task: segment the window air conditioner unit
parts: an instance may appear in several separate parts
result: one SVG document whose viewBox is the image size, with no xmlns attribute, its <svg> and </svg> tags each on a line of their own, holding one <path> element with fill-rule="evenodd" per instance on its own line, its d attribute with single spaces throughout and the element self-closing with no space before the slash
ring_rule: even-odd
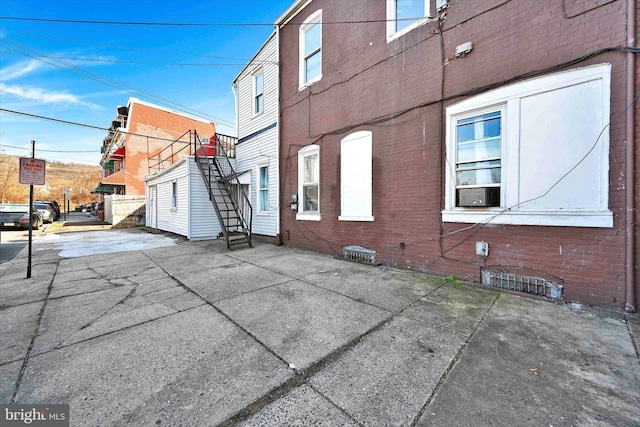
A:
<svg viewBox="0 0 640 427">
<path fill-rule="evenodd" d="M 456 206 L 461 207 L 500 207 L 500 187 L 483 187 L 481 188 L 473 188 L 457 189 L 457 201 Z"/>
</svg>

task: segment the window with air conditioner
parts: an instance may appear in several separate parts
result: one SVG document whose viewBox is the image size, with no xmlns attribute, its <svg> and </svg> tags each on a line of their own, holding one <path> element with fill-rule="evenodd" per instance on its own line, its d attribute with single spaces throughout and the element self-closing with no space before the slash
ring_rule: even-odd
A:
<svg viewBox="0 0 640 427">
<path fill-rule="evenodd" d="M 599 64 L 534 78 L 471 97 L 446 109 L 445 208 L 442 213 L 443 222 L 595 227 L 613 227 L 613 215 L 609 207 L 609 133 L 611 64 Z"/>
</svg>

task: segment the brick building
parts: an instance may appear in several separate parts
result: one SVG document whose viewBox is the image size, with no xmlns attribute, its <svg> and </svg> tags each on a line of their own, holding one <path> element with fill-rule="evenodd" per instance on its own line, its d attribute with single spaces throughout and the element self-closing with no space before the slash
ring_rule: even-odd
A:
<svg viewBox="0 0 640 427">
<path fill-rule="evenodd" d="M 342 256 L 344 247 L 356 246 L 382 264 L 456 277 L 472 282 L 620 309 L 634 310 L 639 286 L 636 276 L 635 174 L 638 109 L 635 101 L 638 73 L 634 53 L 636 1 L 543 0 L 539 2 L 491 0 L 372 1 L 364 0 L 298 0 L 278 20 L 280 79 L 280 138 L 281 238 L 284 244 Z"/>
<path fill-rule="evenodd" d="M 131 97 L 125 107 L 118 107 L 116 116 L 112 123 L 108 134 L 103 141 L 101 165 L 104 171 L 104 177 L 100 185 L 113 187 L 115 194 L 131 196 L 145 196 L 145 175 L 170 165 L 160 163 L 175 162 L 186 155 L 193 154 L 187 149 L 191 136 L 189 132 L 195 130 L 200 137 L 211 138 L 215 133 L 215 124 L 201 118 L 178 112 Z M 187 148 L 182 151 L 173 141 L 181 139 Z M 171 152 L 165 151 L 169 147 L 174 150 L 173 157 Z"/>
</svg>

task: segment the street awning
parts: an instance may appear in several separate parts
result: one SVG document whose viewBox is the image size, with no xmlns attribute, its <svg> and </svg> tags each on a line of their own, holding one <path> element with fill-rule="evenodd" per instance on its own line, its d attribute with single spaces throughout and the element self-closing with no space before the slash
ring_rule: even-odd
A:
<svg viewBox="0 0 640 427">
<path fill-rule="evenodd" d="M 95 188 L 90 191 L 91 194 L 113 194 L 114 192 L 114 187 L 112 186 L 106 186 L 102 185 Z"/>
<path fill-rule="evenodd" d="M 120 147 L 113 152 L 110 157 L 111 160 L 120 160 L 124 159 L 125 155 L 125 147 L 124 145 Z"/>
<path fill-rule="evenodd" d="M 114 162 L 115 161 L 111 160 L 107 162 L 106 161 L 103 165 L 103 168 L 108 168 L 113 169 L 114 167 Z"/>
</svg>

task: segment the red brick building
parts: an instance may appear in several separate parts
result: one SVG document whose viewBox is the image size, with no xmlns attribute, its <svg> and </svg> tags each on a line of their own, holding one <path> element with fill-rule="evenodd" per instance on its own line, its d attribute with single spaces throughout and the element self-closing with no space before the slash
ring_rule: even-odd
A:
<svg viewBox="0 0 640 427">
<path fill-rule="evenodd" d="M 637 202 L 634 148 L 638 132 L 637 82 L 640 73 L 634 59 L 636 1 L 544 0 L 540 1 L 466 0 L 399 1 L 395 0 L 299 0 L 277 20 L 281 71 L 280 171 L 282 207 L 280 232 L 283 244 L 341 255 L 345 246 L 357 245 L 375 252 L 376 263 L 452 276 L 468 281 L 618 309 L 634 310 L 640 290 L 635 276 L 638 246 L 634 207 Z"/>
<path fill-rule="evenodd" d="M 130 98 L 126 106 L 117 108 L 117 114 L 110 127 L 110 131 L 103 141 L 101 165 L 104 171 L 104 177 L 100 185 L 113 187 L 116 194 L 132 196 L 145 196 L 145 176 L 168 166 L 183 157 L 192 153 L 188 148 L 190 139 L 189 131 L 196 130 L 200 137 L 211 138 L 215 133 L 215 124 L 207 120 L 175 111 L 134 98 Z M 179 144 L 171 144 L 178 139 L 184 142 L 185 149 L 180 151 Z M 172 158 L 172 148 L 175 152 Z"/>
</svg>

